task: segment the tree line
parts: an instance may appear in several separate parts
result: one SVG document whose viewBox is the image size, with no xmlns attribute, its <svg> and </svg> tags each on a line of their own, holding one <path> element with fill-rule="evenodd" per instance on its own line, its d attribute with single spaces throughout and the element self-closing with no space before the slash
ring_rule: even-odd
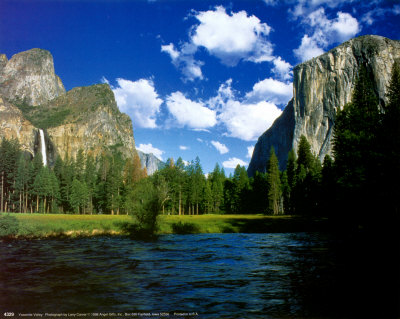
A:
<svg viewBox="0 0 400 319">
<path fill-rule="evenodd" d="M 17 141 L 3 139 L 0 145 L 1 211 L 12 212 L 53 212 L 90 214 L 94 213 L 125 214 L 138 209 L 137 203 L 143 202 L 147 192 L 158 191 L 160 213 L 178 215 L 259 213 L 268 214 L 294 214 L 298 215 L 340 217 L 363 219 L 382 209 L 397 216 L 399 211 L 398 201 L 400 173 L 400 72 L 397 62 L 393 67 L 392 75 L 387 92 L 387 103 L 378 100 L 368 68 L 361 66 L 354 90 L 352 102 L 337 111 L 334 130 L 333 158 L 327 155 L 322 162 L 312 153 L 310 143 L 301 135 L 297 152 L 289 151 L 285 170 L 281 172 L 275 150 L 271 149 L 266 172 L 256 172 L 255 177 L 248 177 L 245 167 L 239 165 L 228 178 L 218 163 L 212 172 L 205 175 L 198 157 L 188 165 L 180 158 L 176 161 L 169 159 L 164 167 L 151 176 L 147 176 L 146 170 L 141 167 L 138 155 L 126 159 L 117 151 L 104 152 L 96 158 L 79 151 L 75 159 L 66 156 L 63 161 L 59 156 L 52 167 L 43 166 L 41 154 L 36 154 L 31 160 L 20 148 Z"/>
<path fill-rule="evenodd" d="M 124 197 L 127 191 L 138 181 L 147 176 L 146 170 L 141 168 L 140 160 L 136 153 L 133 158 L 124 159 L 120 152 L 104 152 L 96 158 L 91 155 L 85 155 L 81 149 L 75 159 L 71 158 L 67 155 L 63 161 L 59 156 L 52 167 L 43 166 L 42 155 L 38 152 L 33 158 L 21 149 L 17 140 L 9 140 L 3 139 L 0 144 L 1 204 L 0 210 L 4 212 L 77 213 L 85 214 L 102 213 L 119 214 L 125 212 Z"/>
<path fill-rule="evenodd" d="M 151 176 L 147 176 L 146 169 L 141 167 L 139 156 L 126 159 L 117 151 L 104 152 L 96 158 L 80 150 L 74 159 L 67 155 L 64 160 L 58 157 L 52 167 L 44 166 L 40 152 L 32 158 L 22 150 L 17 140 L 3 139 L 0 144 L 1 202 L 0 210 L 4 212 L 43 213 L 67 213 L 90 214 L 96 213 L 115 214 L 126 214 L 137 208 L 134 203 L 138 194 L 143 194 L 141 188 L 148 189 L 149 183 L 159 190 L 162 200 L 161 213 L 182 215 L 258 213 L 273 214 L 282 214 L 288 211 L 289 207 L 283 199 L 290 196 L 286 194 L 289 188 L 288 180 L 292 186 L 293 174 L 286 178 L 286 172 L 280 173 L 278 165 L 278 161 L 273 151 L 270 158 L 267 172 L 263 173 L 258 172 L 254 178 L 249 178 L 245 167 L 238 165 L 232 174 L 227 177 L 223 168 L 216 164 L 214 170 L 205 176 L 199 157 L 187 165 L 180 157 L 175 163 L 172 158 L 168 159 L 164 167 Z M 304 156 L 312 156 L 309 146 Z M 296 162 L 305 161 L 301 153 Z M 317 159 L 312 162 L 317 166 Z M 139 182 L 145 178 L 147 182 Z"/>
</svg>

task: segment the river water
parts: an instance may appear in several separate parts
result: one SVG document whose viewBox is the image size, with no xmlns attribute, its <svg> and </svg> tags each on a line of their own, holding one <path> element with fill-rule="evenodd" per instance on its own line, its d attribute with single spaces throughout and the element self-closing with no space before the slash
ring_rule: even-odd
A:
<svg viewBox="0 0 400 319">
<path fill-rule="evenodd" d="M 158 241 L 149 243 L 131 240 L 123 237 L 100 237 L 76 239 L 26 240 L 0 243 L 0 310 L 18 313 L 69 313 L 118 312 L 122 313 L 145 312 L 167 312 L 172 314 L 177 311 L 198 314 L 197 318 L 272 318 L 317 317 L 347 317 L 342 306 L 346 288 L 341 279 L 344 269 L 337 252 L 342 243 L 329 235 L 317 233 L 276 233 L 272 234 L 221 234 L 169 235 L 161 236 Z"/>
</svg>

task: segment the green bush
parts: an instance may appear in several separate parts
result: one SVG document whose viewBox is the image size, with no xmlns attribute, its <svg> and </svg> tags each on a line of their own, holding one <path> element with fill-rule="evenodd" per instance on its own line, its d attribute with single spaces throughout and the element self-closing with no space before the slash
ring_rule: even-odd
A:
<svg viewBox="0 0 400 319">
<path fill-rule="evenodd" d="M 2 215 L 4 216 L 0 216 L 0 238 L 9 237 L 10 237 L 14 236 L 18 234 L 19 227 L 19 223 L 17 219 L 13 216 L 7 215 Z"/>
<path fill-rule="evenodd" d="M 147 179 L 143 179 L 137 183 L 132 191 L 127 195 L 126 207 L 136 220 L 136 223 L 131 224 L 131 228 L 128 232 L 134 237 L 153 237 L 158 228 L 157 220 L 161 207 L 161 202 L 159 193 L 156 187 Z"/>
</svg>

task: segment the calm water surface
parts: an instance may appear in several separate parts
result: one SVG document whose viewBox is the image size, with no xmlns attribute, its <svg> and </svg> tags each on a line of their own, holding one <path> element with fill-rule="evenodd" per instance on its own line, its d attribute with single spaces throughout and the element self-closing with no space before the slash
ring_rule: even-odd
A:
<svg viewBox="0 0 400 319">
<path fill-rule="evenodd" d="M 311 233 L 277 233 L 273 234 L 213 234 L 191 235 L 164 235 L 157 242 L 147 243 L 120 237 L 104 237 L 77 239 L 37 240 L 16 241 L 0 244 L 0 310 L 18 312 L 131 312 L 135 311 L 198 312 L 200 318 L 271 318 L 316 317 L 330 315 L 345 315 L 336 309 L 341 297 L 337 294 L 341 269 L 336 252 L 337 241 L 325 234 Z"/>
</svg>

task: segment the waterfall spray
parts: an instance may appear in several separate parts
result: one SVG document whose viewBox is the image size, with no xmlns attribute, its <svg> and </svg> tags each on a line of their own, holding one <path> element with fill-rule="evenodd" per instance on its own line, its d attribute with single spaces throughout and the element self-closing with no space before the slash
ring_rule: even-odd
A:
<svg viewBox="0 0 400 319">
<path fill-rule="evenodd" d="M 44 167 L 45 166 L 47 166 L 47 163 L 46 148 L 44 136 L 44 133 L 42 129 L 39 129 L 41 141 L 41 150 L 43 162 Z"/>
</svg>

